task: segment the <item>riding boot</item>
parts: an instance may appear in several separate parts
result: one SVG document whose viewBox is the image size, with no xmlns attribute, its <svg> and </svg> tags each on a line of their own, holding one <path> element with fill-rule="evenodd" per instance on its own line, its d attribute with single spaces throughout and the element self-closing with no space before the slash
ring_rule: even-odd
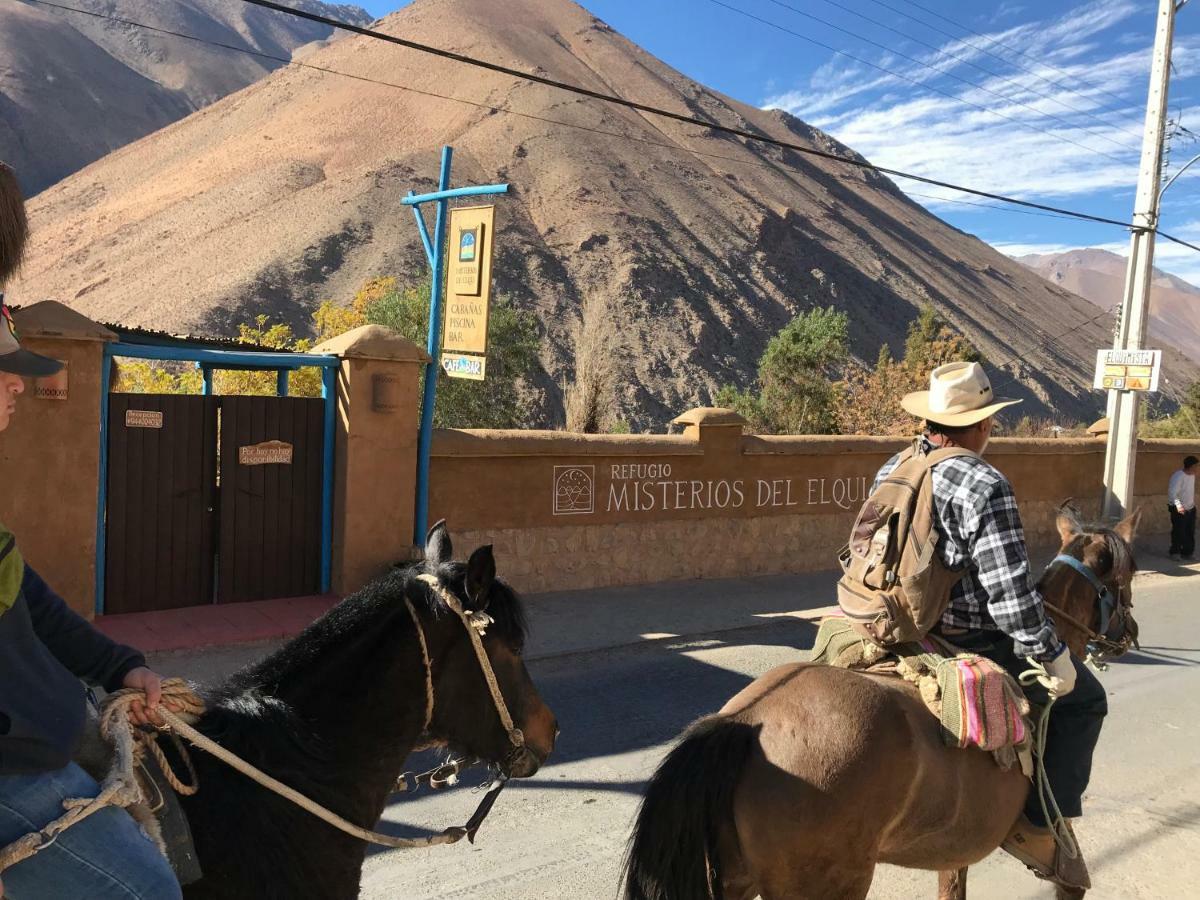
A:
<svg viewBox="0 0 1200 900">
<path fill-rule="evenodd" d="M 1024 864 L 1040 878 L 1071 888 L 1086 890 L 1091 888 L 1090 877 L 1081 851 L 1074 857 L 1069 856 L 1058 844 L 1051 830 L 1034 825 L 1023 815 L 1014 826 L 1003 843 L 1001 848 Z M 1066 829 L 1070 830 L 1070 824 L 1065 824 Z"/>
</svg>

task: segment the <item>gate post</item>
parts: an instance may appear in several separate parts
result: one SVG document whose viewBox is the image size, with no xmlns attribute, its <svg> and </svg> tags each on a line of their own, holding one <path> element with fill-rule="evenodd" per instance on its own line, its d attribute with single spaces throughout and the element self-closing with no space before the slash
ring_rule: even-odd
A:
<svg viewBox="0 0 1200 900">
<path fill-rule="evenodd" d="M 422 348 L 386 327 L 366 324 L 312 348 L 313 353 L 338 355 L 342 361 L 337 373 L 333 523 L 332 590 L 343 595 L 353 592 L 396 562 L 411 558 L 414 515 L 420 371 L 430 357 Z"/>
<path fill-rule="evenodd" d="M 14 532 L 23 555 L 78 614 L 92 618 L 96 576 L 97 508 L 101 470 L 100 424 L 107 400 L 102 394 L 105 343 L 117 341 L 116 334 L 59 303 L 48 300 L 14 311 L 14 319 L 23 347 L 67 363 L 64 372 L 47 379 L 29 379 L 9 428 L 0 437 L 0 463 L 5 473 L 5 487 L 0 496 L 0 520 Z"/>
</svg>

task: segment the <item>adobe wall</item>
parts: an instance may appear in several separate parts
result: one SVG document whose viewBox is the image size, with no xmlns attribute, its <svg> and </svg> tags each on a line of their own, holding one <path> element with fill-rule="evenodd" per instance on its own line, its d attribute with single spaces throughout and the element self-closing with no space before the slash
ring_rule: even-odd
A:
<svg viewBox="0 0 1200 900">
<path fill-rule="evenodd" d="M 14 532 L 25 559 L 59 592 L 75 611 L 90 617 L 94 606 L 96 532 L 99 474 L 100 378 L 104 344 L 117 336 L 50 300 L 14 312 L 23 347 L 67 363 L 66 372 L 39 394 L 37 379 L 26 379 L 26 392 L 18 400 L 10 426 L 0 435 L 0 467 L 4 473 L 4 489 L 0 493 L 0 520 Z"/>
<path fill-rule="evenodd" d="M 680 417 L 686 433 L 676 436 L 568 435 L 556 432 L 440 431 L 434 435 L 430 519 L 446 518 L 461 556 L 482 543 L 494 543 L 501 574 L 524 591 L 557 590 L 684 579 L 787 573 L 830 569 L 879 466 L 906 443 L 902 440 L 865 437 L 784 437 L 743 435 L 740 421 L 721 421 L 720 411 L 707 410 Z M 1054 513 L 1061 501 L 1072 497 L 1087 516 L 1097 515 L 1105 444 L 1094 439 L 995 439 L 987 456 L 1012 479 L 1031 544 L 1046 544 L 1054 540 Z M 1147 507 L 1143 535 L 1166 531 L 1165 492 L 1167 481 L 1191 443 L 1155 440 L 1141 445 L 1137 477 L 1138 501 Z"/>
</svg>

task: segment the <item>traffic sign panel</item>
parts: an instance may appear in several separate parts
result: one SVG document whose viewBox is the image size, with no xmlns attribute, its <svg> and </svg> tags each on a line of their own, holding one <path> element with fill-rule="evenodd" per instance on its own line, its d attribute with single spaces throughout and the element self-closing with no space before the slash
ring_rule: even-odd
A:
<svg viewBox="0 0 1200 900">
<path fill-rule="evenodd" d="M 1098 350 L 1093 388 L 1109 390 L 1153 392 L 1157 391 L 1161 362 L 1161 350 L 1113 350 Z"/>
</svg>

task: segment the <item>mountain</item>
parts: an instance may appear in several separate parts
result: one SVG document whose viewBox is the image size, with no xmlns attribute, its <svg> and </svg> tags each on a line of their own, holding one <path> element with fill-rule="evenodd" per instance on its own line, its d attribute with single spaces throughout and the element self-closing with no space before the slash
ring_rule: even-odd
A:
<svg viewBox="0 0 1200 900">
<path fill-rule="evenodd" d="M 331 37 L 331 29 L 234 0 L 125 0 L 115 5 L 109 0 L 73 0 L 72 5 L 95 16 L 11 0 L 0 5 L 0 140 L 0 157 L 15 167 L 27 194 L 34 194 L 94 160 L 255 81 L 283 64 L 266 56 L 288 59 L 298 47 Z M 360 7 L 301 0 L 291 5 L 363 25 L 372 18 Z M 268 55 L 248 55 L 113 21 L 113 16 Z"/>
<path fill-rule="evenodd" d="M 1127 265 L 1127 258 L 1108 251 L 1088 248 L 1050 254 L 1034 254 L 1018 257 L 1018 261 L 1026 265 L 1048 280 L 1087 299 L 1098 307 L 1111 310 L 1121 304 L 1124 293 Z M 1193 361 L 1200 362 L 1200 288 L 1156 268 L 1152 279 L 1148 333 L 1156 342 L 1168 344 L 1184 353 Z"/>
<path fill-rule="evenodd" d="M 849 313 L 854 353 L 873 362 L 883 341 L 900 350 L 907 326 L 928 302 L 970 337 L 996 367 L 997 390 L 1025 397 L 1029 413 L 1094 419 L 1103 399 L 1089 389 L 1095 349 L 1108 343 L 1109 322 L 1096 320 L 1094 307 L 922 209 L 885 178 L 868 171 L 598 102 L 356 35 L 315 50 L 304 61 L 354 78 L 298 67 L 287 67 L 97 162 L 37 196 L 30 205 L 34 237 L 23 277 L 10 290 L 16 303 L 54 297 L 95 318 L 157 328 L 235 333 L 237 323 L 264 312 L 306 329 L 313 306 L 328 297 L 346 303 L 366 280 L 383 275 L 419 279 L 427 269 L 412 214 L 399 203 L 407 192 L 433 189 L 442 144 L 454 145 L 454 185 L 509 181 L 511 194 L 498 199 L 496 287 L 541 320 L 545 372 L 529 401 L 531 423 L 561 424 L 564 392 L 587 334 L 616 330 L 623 345 L 607 353 L 620 367 L 620 412 L 637 429 L 660 426 L 688 407 L 709 402 L 721 384 L 748 385 L 767 341 L 800 311 L 830 304 Z M 377 26 L 389 33 L 818 149 L 854 155 L 827 135 L 781 111 L 763 111 L 714 92 L 665 65 L 569 0 L 419 0 Z"/>
</svg>

